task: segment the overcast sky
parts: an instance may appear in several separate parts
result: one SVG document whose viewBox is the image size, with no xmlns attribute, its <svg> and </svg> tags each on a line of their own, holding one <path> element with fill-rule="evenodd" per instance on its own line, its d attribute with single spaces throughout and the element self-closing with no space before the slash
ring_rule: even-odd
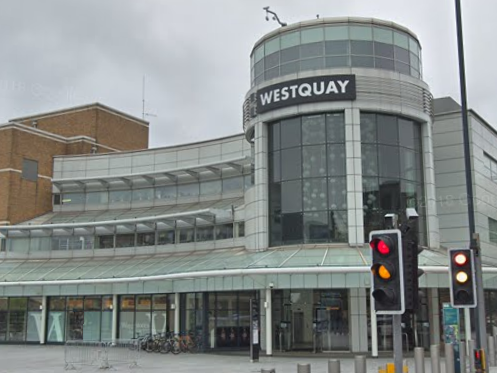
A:
<svg viewBox="0 0 497 373">
<path fill-rule="evenodd" d="M 319 17 L 351 16 L 374 17 L 396 22 L 407 27 L 417 34 L 423 48 L 424 79 L 430 86 L 435 97 L 451 95 L 459 101 L 459 90 L 454 0 L 151 0 L 0 0 L 0 123 L 13 118 L 97 101 L 138 117 L 142 117 L 142 76 L 146 77 L 146 112 L 157 116 L 146 116 L 150 123 L 150 147 L 157 147 L 224 136 L 242 132 L 241 108 L 245 94 L 250 87 L 249 55 L 255 41 L 278 26 L 274 21 L 267 22 L 262 7 L 269 5 L 287 24 Z M 497 0 L 462 0 L 469 104 L 488 121 L 497 127 L 497 50 L 495 16 L 497 12 Z"/>
</svg>

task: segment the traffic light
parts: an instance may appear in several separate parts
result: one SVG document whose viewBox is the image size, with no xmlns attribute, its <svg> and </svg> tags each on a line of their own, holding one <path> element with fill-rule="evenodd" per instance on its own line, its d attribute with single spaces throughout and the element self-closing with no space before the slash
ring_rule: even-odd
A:
<svg viewBox="0 0 497 373">
<path fill-rule="evenodd" d="M 370 246 L 372 250 L 372 265 L 371 269 L 372 275 L 372 296 L 374 299 L 374 310 L 379 314 L 403 314 L 405 309 L 404 294 L 403 259 L 401 234 L 400 230 L 393 229 L 391 230 L 370 231 Z"/>
<path fill-rule="evenodd" d="M 418 263 L 418 256 L 424 250 L 418 244 L 418 235 L 417 226 L 410 225 L 407 230 L 403 230 L 402 238 L 402 242 L 404 270 L 404 279 L 405 309 L 414 311 L 418 309 L 420 301 L 419 282 L 419 277 L 423 275 L 424 271 L 419 268 Z"/>
<path fill-rule="evenodd" d="M 449 265 L 451 305 L 456 308 L 469 307 L 476 307 L 476 296 L 475 275 L 473 251 L 470 249 L 449 249 Z"/>
</svg>

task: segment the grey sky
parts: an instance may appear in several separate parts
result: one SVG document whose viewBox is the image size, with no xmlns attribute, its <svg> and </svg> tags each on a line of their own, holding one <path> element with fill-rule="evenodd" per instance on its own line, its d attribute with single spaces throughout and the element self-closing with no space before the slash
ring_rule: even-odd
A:
<svg viewBox="0 0 497 373">
<path fill-rule="evenodd" d="M 450 95 L 459 100 L 454 0 L 305 0 L 38 0 L 1 0 L 0 5 L 0 44 L 2 48 L 0 67 L 0 123 L 16 117 L 98 101 L 138 117 L 142 115 L 142 77 L 146 75 L 146 111 L 158 115 L 146 117 L 150 122 L 150 145 L 154 147 L 213 138 L 242 132 L 241 105 L 250 83 L 249 55 L 255 40 L 278 26 L 275 22 L 266 22 L 262 8 L 270 4 L 284 22 L 291 23 L 316 17 L 351 16 L 374 17 L 394 21 L 409 28 L 419 36 L 423 49 L 424 79 L 430 86 L 435 97 Z M 462 0 L 463 8 L 469 105 L 497 128 L 497 70 L 494 63 L 497 58 L 496 28 L 494 20 L 497 9 L 495 0 Z"/>
</svg>

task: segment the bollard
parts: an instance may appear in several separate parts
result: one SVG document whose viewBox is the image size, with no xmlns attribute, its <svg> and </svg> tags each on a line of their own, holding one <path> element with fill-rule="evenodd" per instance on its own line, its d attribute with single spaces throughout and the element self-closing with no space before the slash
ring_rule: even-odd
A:
<svg viewBox="0 0 497 373">
<path fill-rule="evenodd" d="M 474 351 L 475 347 L 475 341 L 473 340 L 469 340 L 468 343 L 468 351 L 467 351 L 469 359 L 469 364 L 470 370 L 469 368 L 470 373 L 474 373 L 475 371 Z"/>
<path fill-rule="evenodd" d="M 492 336 L 488 336 L 488 363 L 489 367 L 493 367 L 496 365 L 495 356 L 495 352 L 494 339 Z"/>
<path fill-rule="evenodd" d="M 328 362 L 328 373 L 340 373 L 340 360 L 330 359 Z"/>
<path fill-rule="evenodd" d="M 461 373 L 465 373 L 467 372 L 466 361 L 466 343 L 465 341 L 461 341 L 460 343 L 459 341 L 459 349 L 460 367 L 460 371 Z"/>
<path fill-rule="evenodd" d="M 431 366 L 431 373 L 440 373 L 440 356 L 439 345 L 432 345 L 430 346 Z"/>
<path fill-rule="evenodd" d="M 455 372 L 454 349 L 452 344 L 450 343 L 446 343 L 445 346 L 445 367 L 446 373 L 455 373 Z"/>
<path fill-rule="evenodd" d="M 355 355 L 354 361 L 355 373 L 366 373 L 366 356 L 360 355 L 356 356 Z"/>
<path fill-rule="evenodd" d="M 297 373 L 311 373 L 311 365 L 307 363 L 303 364 L 299 364 L 301 363 L 297 364 Z"/>
<path fill-rule="evenodd" d="M 424 352 L 424 348 L 420 347 L 415 347 L 414 350 L 414 355 L 415 373 L 425 373 L 425 367 Z"/>
</svg>

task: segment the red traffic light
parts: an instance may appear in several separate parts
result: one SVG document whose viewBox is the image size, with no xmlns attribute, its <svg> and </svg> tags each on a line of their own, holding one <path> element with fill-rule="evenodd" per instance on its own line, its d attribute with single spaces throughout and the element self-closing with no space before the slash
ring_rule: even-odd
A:
<svg viewBox="0 0 497 373">
<path fill-rule="evenodd" d="M 468 260 L 467 256 L 463 253 L 459 253 L 454 256 L 454 261 L 458 266 L 462 266 L 466 264 Z"/>
<path fill-rule="evenodd" d="M 391 254 L 390 253 L 391 249 L 389 244 L 386 240 L 382 238 L 377 238 L 379 239 L 375 239 L 370 242 L 370 245 L 373 250 L 377 250 L 380 254 L 385 255 Z"/>
</svg>

